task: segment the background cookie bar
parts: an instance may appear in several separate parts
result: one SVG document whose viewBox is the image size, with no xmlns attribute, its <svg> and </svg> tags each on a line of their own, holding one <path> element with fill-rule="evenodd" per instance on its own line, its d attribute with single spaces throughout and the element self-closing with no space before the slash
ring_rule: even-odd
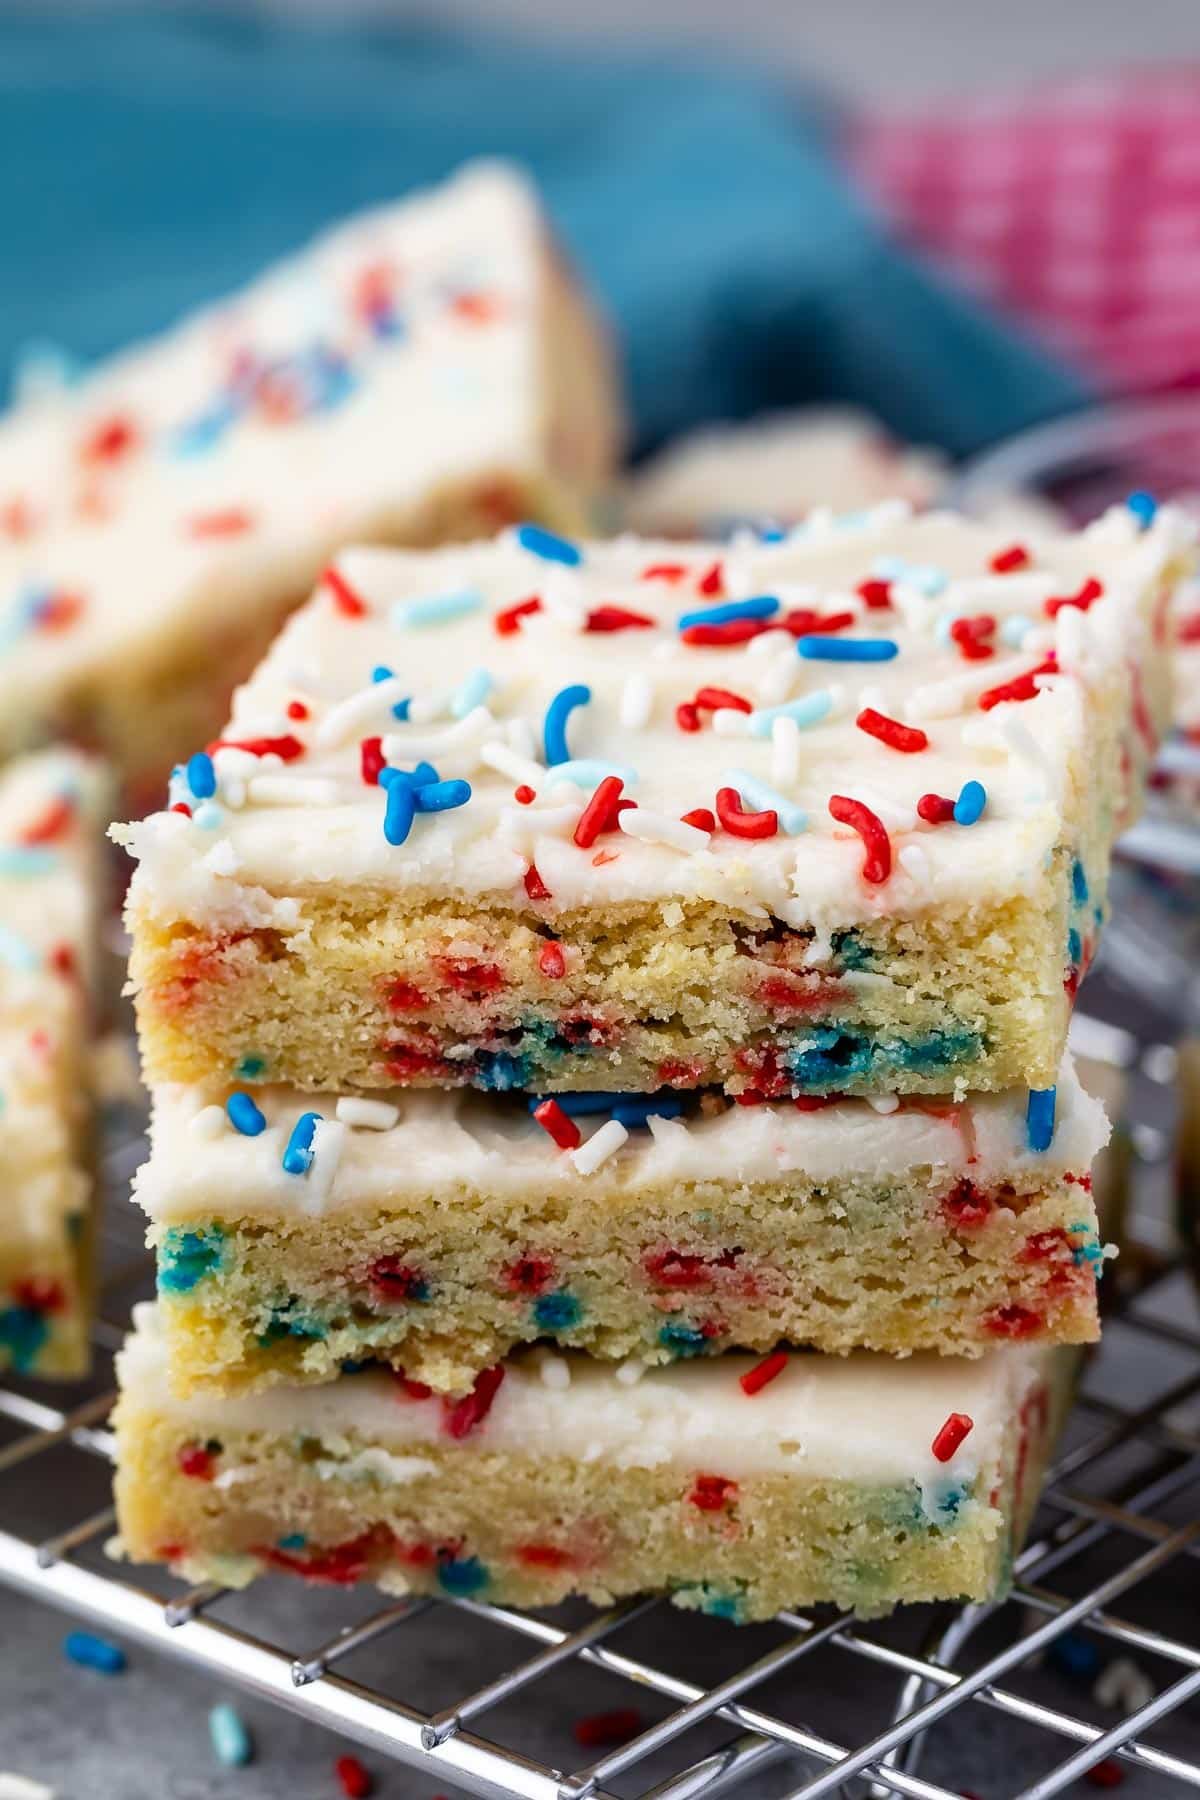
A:
<svg viewBox="0 0 1200 1800">
<path fill-rule="evenodd" d="M 1025 548 L 950 516 L 910 517 L 896 505 L 848 526 L 818 520 L 778 542 L 743 541 L 732 552 L 630 541 L 581 547 L 526 526 L 490 544 L 422 556 L 368 551 L 345 556 L 239 696 L 225 735 L 177 772 L 169 810 L 121 834 L 140 862 L 129 895 L 143 1050 L 150 1079 L 281 1080 L 306 1088 L 428 1084 L 563 1091 L 714 1084 L 761 1094 L 1050 1088 L 1062 1053 L 1071 1000 L 1102 922 L 1110 841 L 1138 802 L 1141 777 L 1168 711 L 1163 616 L 1191 543 L 1182 520 L 1119 508 L 1086 532 Z"/>
<path fill-rule="evenodd" d="M 1002 1585 L 1037 1491 L 1040 1467 L 1069 1377 L 1072 1354 L 1008 1347 L 974 1362 L 941 1357 L 731 1357 L 641 1373 L 639 1364 L 616 1370 L 583 1357 L 533 1352 L 487 1371 L 459 1401 L 376 1370 L 342 1377 L 335 1383 L 230 1399 L 173 1397 L 153 1308 L 145 1308 L 120 1360 L 117 1499 L 121 1540 L 132 1559 L 169 1562 L 189 1577 L 238 1584 L 271 1567 L 339 1584 L 368 1579 L 393 1592 L 438 1591 L 533 1607 L 580 1592 L 599 1604 L 637 1590 L 671 1591 L 677 1603 L 738 1620 L 768 1617 L 780 1607 L 826 1601 L 876 1614 L 903 1600 L 990 1596 Z"/>
<path fill-rule="evenodd" d="M 71 752 L 49 752 L 14 762 L 0 778 L 0 1196 L 0 1365 L 39 1375 L 78 1375 L 86 1369 L 90 1285 L 90 1105 L 88 1070 L 96 986 L 97 926 L 102 899 L 103 849 L 100 831 L 107 784 L 94 764 Z"/>
<path fill-rule="evenodd" d="M 150 1160 L 136 1177 L 135 1194 L 150 1215 L 173 1382 L 181 1392 L 332 1379 L 347 1360 L 384 1359 L 440 1391 L 460 1392 L 513 1347 L 540 1337 L 601 1356 L 662 1362 L 734 1348 L 766 1350 L 783 1341 L 829 1350 L 980 1352 L 1001 1340 L 1089 1341 L 1097 1337 L 1096 1282 L 1104 1261 L 1088 1169 L 1108 1130 L 1068 1064 L 1059 1074 L 1057 1113 L 1048 1142 L 1023 1093 L 960 1103 L 848 1100 L 801 1110 L 786 1102 L 744 1108 L 716 1097 L 590 1095 L 546 1102 L 445 1093 L 398 1091 L 381 1100 L 240 1089 L 220 1108 L 193 1089 L 158 1090 Z"/>
<path fill-rule="evenodd" d="M 479 165 L 432 192 L 352 219 L 246 289 L 153 342 L 108 363 L 59 401 L 18 409 L 0 428 L 0 753 L 64 729 L 102 743 L 132 778 L 163 779 L 172 758 L 219 727 L 234 684 L 248 673 L 334 550 L 352 540 L 425 544 L 482 534 L 526 513 L 578 530 L 585 498 L 608 478 L 617 447 L 616 406 L 606 345 L 548 238 L 531 188 L 503 165 Z"/>
</svg>

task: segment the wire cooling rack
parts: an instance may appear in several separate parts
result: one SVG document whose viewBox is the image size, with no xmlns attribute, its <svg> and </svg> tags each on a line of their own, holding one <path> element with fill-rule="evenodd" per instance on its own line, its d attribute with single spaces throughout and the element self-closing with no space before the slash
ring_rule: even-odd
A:
<svg viewBox="0 0 1200 1800">
<path fill-rule="evenodd" d="M 601 1800 L 611 1795 L 677 1800 L 723 1793 L 956 1800 L 966 1790 L 986 1800 L 1041 1800 L 1087 1782 L 1153 1800 L 1200 1790 L 1200 1639 L 1200 1322 L 1164 1209 L 1171 1164 L 1168 1051 L 1142 1054 L 1127 1034 L 1100 1027 L 1088 1049 L 1134 1066 L 1132 1215 L 1100 1351 L 1093 1359 L 1008 1598 L 992 1606 L 910 1608 L 876 1624 L 817 1608 L 744 1629 L 676 1613 L 660 1601 L 532 1615 L 466 1600 L 378 1602 L 354 1591 L 316 1605 L 308 1590 L 289 1587 L 282 1632 L 265 1582 L 240 1597 L 211 1583 L 189 1589 L 162 1572 L 130 1569 L 103 1554 L 114 1523 L 107 1493 L 109 1391 L 63 1412 L 27 1383 L 0 1388 L 0 1582 L 267 1700 L 444 1785 L 496 1800 Z M 110 1204 L 109 1270 L 96 1343 L 101 1382 L 148 1269 L 132 1207 Z M 555 1710 L 575 1718 L 592 1704 L 620 1711 L 630 1740 L 575 1753 L 579 1766 L 564 1771 L 522 1748 L 520 1722 Z M 131 1141 L 109 1159 L 116 1188 L 140 1158 Z M 425 1648 L 437 1636 L 443 1692 L 432 1692 Z M 1105 1707 L 1092 1691 L 1103 1668 L 1111 1687 Z"/>
</svg>

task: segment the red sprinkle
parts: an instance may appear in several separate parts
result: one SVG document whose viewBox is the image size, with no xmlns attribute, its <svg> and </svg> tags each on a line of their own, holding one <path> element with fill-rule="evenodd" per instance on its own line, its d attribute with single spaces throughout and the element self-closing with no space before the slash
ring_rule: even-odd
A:
<svg viewBox="0 0 1200 1800">
<path fill-rule="evenodd" d="M 19 1305 L 37 1312 L 54 1313 L 62 1310 L 66 1303 L 66 1293 L 61 1283 L 49 1276 L 31 1276 L 15 1282 L 13 1290 L 14 1296 Z"/>
<path fill-rule="evenodd" d="M 187 531 L 192 537 L 201 538 L 236 536 L 252 529 L 254 524 L 253 516 L 242 508 L 228 508 L 210 513 L 192 516 L 187 522 Z"/>
<path fill-rule="evenodd" d="M 211 1481 L 214 1475 L 216 1457 L 202 1444 L 194 1442 L 180 1446 L 176 1458 L 177 1464 L 182 1474 L 188 1477 L 204 1481 Z"/>
<path fill-rule="evenodd" d="M 816 1111 L 840 1102 L 844 1096 L 837 1094 L 827 1095 L 799 1095 L 793 1096 L 793 1104 L 796 1109 L 803 1112 Z"/>
<path fill-rule="evenodd" d="M 1030 1337 L 1040 1331 L 1041 1323 L 1039 1315 L 1034 1310 L 1015 1303 L 995 1307 L 983 1315 L 982 1324 L 985 1330 L 994 1337 L 1016 1341 Z"/>
<path fill-rule="evenodd" d="M 874 578 L 861 581 L 855 591 L 871 609 L 882 609 L 891 606 L 891 583 L 886 580 Z"/>
<path fill-rule="evenodd" d="M 786 1352 L 776 1351 L 767 1356 L 739 1377 L 739 1384 L 746 1395 L 752 1397 L 781 1374 L 786 1366 L 788 1359 Z"/>
<path fill-rule="evenodd" d="M 928 793 L 919 798 L 916 810 L 921 819 L 930 824 L 938 824 L 953 821 L 955 804 L 954 800 L 934 793 Z"/>
<path fill-rule="evenodd" d="M 393 1372 L 395 1384 L 406 1399 L 419 1402 L 432 1397 L 433 1389 L 428 1385 L 405 1375 L 402 1371 L 397 1370 Z"/>
<path fill-rule="evenodd" d="M 581 849 L 591 849 L 600 833 L 616 828 L 623 785 L 620 777 L 610 776 L 602 779 L 584 807 L 576 826 L 572 841 Z"/>
<path fill-rule="evenodd" d="M 1091 1786 L 1101 1789 L 1114 1789 L 1124 1784 L 1125 1775 L 1118 1761 L 1113 1758 L 1105 1758 L 1091 1767 L 1084 1775 L 1084 1780 Z"/>
<path fill-rule="evenodd" d="M 192 816 L 192 808 L 186 803 L 181 801 L 173 804 L 169 810 L 189 818 Z"/>
<path fill-rule="evenodd" d="M 59 796 L 48 803 L 41 815 L 18 833 L 18 842 L 26 847 L 46 844 L 61 836 L 74 819 L 74 805 L 67 796 Z"/>
<path fill-rule="evenodd" d="M 292 734 L 272 737 L 267 736 L 244 740 L 215 740 L 206 746 L 207 753 L 211 756 L 221 749 L 237 749 L 256 756 L 277 755 L 284 762 L 294 761 L 305 754 L 305 745 Z"/>
<path fill-rule="evenodd" d="M 710 832 L 715 831 L 717 822 L 714 814 L 708 808 L 696 808 L 681 816 L 680 821 Z"/>
<path fill-rule="evenodd" d="M 499 635 L 512 635 L 520 631 L 520 620 L 524 617 L 539 613 L 543 609 L 540 597 L 534 596 L 523 600 L 496 614 L 493 619 L 493 627 Z"/>
<path fill-rule="evenodd" d="M 680 729 L 689 733 L 698 733 L 701 729 L 701 721 L 697 707 L 693 702 L 682 702 L 677 705 L 675 712 L 675 720 Z"/>
<path fill-rule="evenodd" d="M 536 797 L 535 790 L 527 784 L 520 784 L 514 791 L 514 798 L 519 805 L 530 805 Z"/>
<path fill-rule="evenodd" d="M 373 1778 L 358 1758 L 352 1755 L 343 1755 L 335 1760 L 334 1770 L 341 1789 L 347 1800 L 365 1800 L 373 1793 Z"/>
<path fill-rule="evenodd" d="M 377 1297 L 383 1300 L 404 1302 L 419 1301 L 428 1295 L 428 1283 L 420 1270 L 405 1262 L 395 1254 L 381 1256 L 368 1268 L 367 1278 Z"/>
<path fill-rule="evenodd" d="M 458 1401 L 447 1399 L 443 1401 L 443 1429 L 447 1435 L 456 1440 L 466 1437 L 485 1419 L 492 1406 L 496 1394 L 504 1378 L 504 1369 L 500 1364 L 482 1371 L 477 1377 L 470 1392 Z"/>
<path fill-rule="evenodd" d="M 710 624 L 699 624 L 685 628 L 681 634 L 681 642 L 694 647 L 711 647 L 726 646 L 753 639 L 769 628 L 768 623 L 760 619 L 746 618 L 735 618 L 722 623 Z"/>
<path fill-rule="evenodd" d="M 525 872 L 524 885 L 528 898 L 534 901 L 544 901 L 552 898 L 551 892 L 546 885 L 535 865 L 531 863 Z"/>
<path fill-rule="evenodd" d="M 1049 598 L 1043 606 L 1047 617 L 1054 618 L 1062 609 L 1073 608 L 1085 611 L 1103 595 L 1103 585 L 1093 577 L 1085 579 L 1075 594 Z"/>
<path fill-rule="evenodd" d="M 748 839 L 766 839 L 776 835 L 778 828 L 778 815 L 773 809 L 756 812 L 743 811 L 740 796 L 733 787 L 725 787 L 718 790 L 716 797 L 716 814 L 721 827 L 731 835 Z"/>
<path fill-rule="evenodd" d="M 971 1417 L 962 1413 L 955 1412 L 950 1414 L 936 1433 L 931 1446 L 932 1453 L 935 1459 L 943 1463 L 949 1462 L 962 1443 L 973 1429 L 973 1421 Z"/>
<path fill-rule="evenodd" d="M 636 1737 L 643 1728 L 642 1716 L 635 1708 L 628 1707 L 588 1716 L 575 1722 L 572 1729 L 576 1741 L 582 1748 L 593 1748 L 621 1745 Z"/>
<path fill-rule="evenodd" d="M 132 451 L 140 442 L 140 435 L 134 422 L 126 415 L 115 415 L 99 422 L 80 445 L 79 453 L 82 461 L 93 464 L 116 461 Z"/>
<path fill-rule="evenodd" d="M 863 803 L 845 796 L 833 795 L 829 802 L 829 811 L 834 820 L 853 828 L 862 838 L 866 853 L 862 867 L 863 878 L 873 884 L 882 884 L 889 878 L 891 870 L 891 843 L 887 831 L 876 814 Z"/>
<path fill-rule="evenodd" d="M 554 1263 L 550 1258 L 537 1256 L 526 1253 L 510 1263 L 504 1271 L 504 1283 L 510 1291 L 527 1295 L 537 1295 L 546 1290 L 554 1276 Z"/>
<path fill-rule="evenodd" d="M 330 590 L 336 610 L 348 618 L 360 618 L 366 616 L 369 610 L 366 603 L 351 586 L 344 577 L 334 566 L 330 565 L 323 572 L 320 582 Z"/>
<path fill-rule="evenodd" d="M 714 1512 L 721 1511 L 737 1496 L 737 1482 L 720 1476 L 699 1474 L 696 1478 L 687 1498 L 690 1504 L 702 1511 Z"/>
<path fill-rule="evenodd" d="M 649 565 L 641 572 L 641 580 L 662 580 L 673 584 L 683 579 L 687 572 L 686 565 L 678 563 L 658 563 Z"/>
<path fill-rule="evenodd" d="M 906 725 L 872 708 L 865 708 L 857 714 L 856 723 L 861 730 L 896 750 L 905 753 L 914 753 L 927 749 L 929 740 L 924 730 Z"/>
<path fill-rule="evenodd" d="M 994 646 L 984 641 L 995 633 L 996 621 L 993 615 L 982 614 L 955 619 L 950 625 L 949 636 L 958 647 L 965 660 L 986 660 L 994 655 Z"/>
<path fill-rule="evenodd" d="M 547 979 L 556 980 L 560 979 L 565 975 L 566 969 L 565 958 L 560 944 L 555 941 L 543 943 L 538 954 L 538 965 L 541 972 Z"/>
<path fill-rule="evenodd" d="M 1051 652 L 1041 664 L 1024 674 L 988 690 L 980 695 L 978 703 L 980 709 L 986 712 L 1001 702 L 1030 700 L 1036 697 L 1038 690 L 1036 682 L 1040 676 L 1057 673 L 1058 667 L 1056 655 Z"/>
<path fill-rule="evenodd" d="M 549 1098 L 540 1103 L 533 1111 L 532 1116 L 539 1126 L 543 1128 L 561 1150 L 572 1150 L 578 1147 L 581 1141 L 580 1128 L 555 1099 Z"/>
<path fill-rule="evenodd" d="M 855 623 L 855 615 L 849 612 L 841 612 L 825 615 L 806 609 L 791 609 L 777 621 L 772 621 L 795 637 L 810 635 L 832 634 L 845 629 Z"/>
<path fill-rule="evenodd" d="M 1027 549 L 1022 544 L 1014 544 L 990 557 L 989 566 L 994 573 L 1003 573 L 1012 572 L 1029 566 L 1031 558 Z"/>
<path fill-rule="evenodd" d="M 605 605 L 588 612 L 584 630 L 596 633 L 614 633 L 629 629 L 653 628 L 656 620 L 628 609 L 613 605 Z"/>
<path fill-rule="evenodd" d="M 385 765 L 385 759 L 382 748 L 382 739 L 379 735 L 360 740 L 360 762 L 362 779 L 368 785 L 377 785 L 379 775 Z"/>
<path fill-rule="evenodd" d="M 296 721 L 303 721 L 308 719 L 310 715 L 308 706 L 300 700 L 293 700 L 288 703 L 286 710 L 287 717 Z"/>
<path fill-rule="evenodd" d="M 517 1559 L 525 1566 L 539 1568 L 559 1569 L 569 1567 L 574 1559 L 569 1551 L 557 1545 L 537 1542 L 519 1546 L 516 1551 Z"/>
<path fill-rule="evenodd" d="M 720 596 L 724 592 L 723 569 L 721 562 L 717 561 L 701 576 L 697 584 L 698 592 L 704 596 Z"/>
<path fill-rule="evenodd" d="M 711 711 L 722 709 L 729 709 L 748 714 L 754 711 L 752 703 L 742 696 L 732 691 L 717 687 L 704 686 L 697 691 L 693 704 L 696 709 Z"/>
<path fill-rule="evenodd" d="M 60 590 L 47 597 L 37 608 L 35 623 L 39 631 L 57 631 L 66 629 L 78 620 L 84 609 L 84 601 L 80 595 L 67 591 Z"/>
</svg>

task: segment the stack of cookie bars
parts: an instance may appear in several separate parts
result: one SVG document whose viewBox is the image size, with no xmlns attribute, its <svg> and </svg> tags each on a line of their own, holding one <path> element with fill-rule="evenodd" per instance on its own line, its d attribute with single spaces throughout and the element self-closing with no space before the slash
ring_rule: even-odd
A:
<svg viewBox="0 0 1200 1800">
<path fill-rule="evenodd" d="M 653 1590 L 735 1620 L 828 1599 L 868 1614 L 906 1599 L 989 1595 L 1004 1579 L 1070 1379 L 1071 1346 L 1094 1340 L 1103 1248 L 1088 1173 L 1107 1126 L 1065 1059 L 1070 1006 L 1104 915 L 1109 858 L 1168 715 L 1165 613 L 1190 551 L 1181 520 L 1137 498 L 1082 533 L 1029 544 L 899 503 L 730 544 L 578 543 L 526 526 L 466 549 L 343 553 L 236 698 L 222 739 L 176 771 L 168 808 L 120 834 L 138 862 L 128 901 L 143 1056 L 155 1097 L 151 1156 L 136 1183 L 159 1260 L 159 1303 L 143 1311 L 121 1361 L 118 1504 L 127 1553 L 233 1583 L 264 1569 L 525 1604 Z"/>
</svg>

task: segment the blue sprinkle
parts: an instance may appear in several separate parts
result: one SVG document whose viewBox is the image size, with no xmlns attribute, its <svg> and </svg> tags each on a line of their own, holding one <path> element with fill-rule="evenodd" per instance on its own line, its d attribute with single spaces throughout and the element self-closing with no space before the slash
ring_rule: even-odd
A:
<svg viewBox="0 0 1200 1800">
<path fill-rule="evenodd" d="M 442 781 L 428 782 L 415 785 L 412 791 L 412 798 L 417 812 L 437 812 L 454 809 L 465 804 L 470 800 L 472 791 L 470 784 L 464 779 L 452 779 Z"/>
<path fill-rule="evenodd" d="M 1158 502 L 1152 494 L 1145 490 L 1135 490 L 1129 494 L 1126 500 L 1126 507 L 1144 531 L 1152 524 L 1158 510 Z"/>
<path fill-rule="evenodd" d="M 646 1128 L 651 1117 L 675 1118 L 683 1112 L 683 1100 L 676 1094 L 664 1092 L 658 1095 L 640 1096 L 626 1094 L 617 1099 L 612 1108 L 612 1116 L 628 1129 Z"/>
<path fill-rule="evenodd" d="M 1077 966 L 1082 960 L 1082 940 L 1079 931 L 1072 927 L 1068 932 L 1067 942 L 1068 956 L 1071 963 Z"/>
<path fill-rule="evenodd" d="M 250 1763 L 253 1757 L 253 1744 L 246 1726 L 240 1716 L 230 1704 L 224 1703 L 212 1708 L 209 1715 L 209 1727 L 211 1743 L 218 1761 L 225 1767 L 240 1767 Z"/>
<path fill-rule="evenodd" d="M 976 780 L 970 780 L 963 785 L 954 806 L 953 816 L 956 823 L 963 826 L 969 826 L 977 823 L 984 811 L 987 803 L 987 793 L 982 784 Z"/>
<path fill-rule="evenodd" d="M 438 782 L 440 778 L 435 767 L 429 763 L 422 760 L 411 770 L 407 770 L 386 766 L 381 770 L 378 779 L 378 784 L 386 788 L 397 782 L 416 789 Z"/>
<path fill-rule="evenodd" d="M 390 609 L 389 618 L 391 626 L 396 629 L 444 623 L 469 615 L 479 610 L 483 604 L 482 594 L 476 589 L 464 589 L 396 602 Z"/>
<path fill-rule="evenodd" d="M 676 1322 L 663 1325 L 658 1334 L 659 1344 L 679 1359 L 704 1354 L 708 1348 L 710 1342 L 699 1328 Z"/>
<path fill-rule="evenodd" d="M 582 1306 L 577 1297 L 565 1290 L 538 1296 L 532 1307 L 534 1320 L 539 1328 L 548 1332 L 555 1332 L 569 1330 L 579 1323 L 582 1313 Z"/>
<path fill-rule="evenodd" d="M 1026 1139 L 1029 1150 L 1035 1153 L 1043 1153 L 1048 1149 L 1053 1139 L 1055 1125 L 1056 1087 L 1043 1090 L 1030 1090 L 1027 1103 L 1026 1124 Z"/>
<path fill-rule="evenodd" d="M 306 1112 L 299 1117 L 292 1129 L 282 1160 L 282 1165 L 286 1173 L 297 1175 L 307 1175 L 313 1160 L 312 1144 L 316 1126 L 323 1116 L 315 1112 Z"/>
<path fill-rule="evenodd" d="M 1078 1680 L 1091 1680 L 1099 1669 L 1100 1658 L 1098 1649 L 1089 1639 L 1076 1632 L 1068 1631 L 1053 1641 L 1048 1650 L 1048 1659 L 1064 1673 Z"/>
<path fill-rule="evenodd" d="M 411 704 L 411 698 L 404 698 L 394 704 L 391 709 L 393 717 L 402 722 L 408 722 Z M 372 681 L 376 684 L 393 678 L 395 672 L 386 665 L 377 665 L 372 672 Z"/>
<path fill-rule="evenodd" d="M 302 1550 L 307 1545 L 307 1539 L 305 1534 L 297 1532 L 280 1537 L 276 1540 L 276 1547 L 288 1551 Z M 364 1362 L 352 1365 L 348 1362 L 344 1362 L 341 1366 L 341 1373 L 356 1373 L 367 1366 Z"/>
<path fill-rule="evenodd" d="M 200 752 L 193 755 L 188 761 L 186 767 L 186 778 L 192 793 L 198 800 L 210 799 L 216 792 L 217 784 L 215 771 L 211 757 L 205 753 Z"/>
<path fill-rule="evenodd" d="M 488 1570 L 476 1556 L 444 1561 L 438 1567 L 438 1583 L 447 1593 L 458 1596 L 468 1596 L 478 1592 L 486 1586 L 489 1580 Z"/>
<path fill-rule="evenodd" d="M 787 534 L 786 530 L 777 524 L 763 524 L 758 529 L 759 540 L 764 544 L 775 544 L 785 541 Z"/>
<path fill-rule="evenodd" d="M 390 772 L 386 769 L 380 772 L 380 780 L 386 791 L 386 801 L 383 826 L 386 841 L 393 846 L 400 846 L 406 841 L 411 829 L 415 813 L 415 790 L 411 781 L 402 779 L 382 780 Z"/>
<path fill-rule="evenodd" d="M 799 835 L 807 829 L 808 816 L 802 808 L 782 796 L 767 784 L 742 769 L 727 771 L 724 784 L 735 787 L 743 801 L 758 810 L 774 810 L 780 827 L 787 836 Z"/>
<path fill-rule="evenodd" d="M 535 524 L 527 522 L 520 525 L 516 531 L 516 540 L 523 549 L 545 561 L 571 567 L 577 567 L 583 559 L 581 550 L 568 540 L 554 534 Z"/>
<path fill-rule="evenodd" d="M 1072 888 L 1073 900 L 1077 906 L 1082 906 L 1087 904 L 1089 897 L 1089 886 L 1085 869 L 1080 859 L 1075 857 L 1072 868 Z"/>
<path fill-rule="evenodd" d="M 797 638 L 797 652 L 804 659 L 843 662 L 881 662 L 893 659 L 898 653 L 898 645 L 892 640 L 880 638 L 849 638 L 826 634 L 812 634 Z"/>
<path fill-rule="evenodd" d="M 255 1054 L 247 1054 L 240 1059 L 235 1069 L 235 1074 L 241 1078 L 250 1079 L 256 1079 L 264 1073 L 266 1066 L 265 1058 Z"/>
<path fill-rule="evenodd" d="M 619 1106 L 637 1104 L 639 1096 L 624 1092 L 598 1090 L 567 1092 L 552 1096 L 535 1095 L 528 1098 L 528 1109 L 531 1113 L 548 1098 L 554 1098 L 565 1113 L 573 1117 L 590 1116 L 603 1113 L 615 1113 Z"/>
<path fill-rule="evenodd" d="M 772 734 L 772 727 L 777 718 L 786 717 L 792 719 L 800 727 L 815 725 L 827 717 L 833 707 L 833 695 L 826 689 L 818 689 L 795 700 L 765 709 L 756 709 L 748 718 L 751 736 L 768 739 Z"/>
<path fill-rule="evenodd" d="M 772 617 L 779 610 L 780 604 L 778 597 L 767 595 L 760 595 L 737 601 L 728 601 L 684 613 L 677 619 L 677 628 L 681 631 L 700 625 L 717 625 L 743 619 L 761 620 Z"/>
<path fill-rule="evenodd" d="M 248 1137 L 257 1137 L 265 1128 L 265 1117 L 251 1097 L 243 1091 L 235 1091 L 226 1102 L 226 1112 L 230 1122 L 237 1132 Z"/>
<path fill-rule="evenodd" d="M 469 673 L 454 692 L 450 702 L 450 714 L 457 719 L 464 718 L 485 700 L 494 687 L 494 679 L 486 668 L 479 667 Z"/>
<path fill-rule="evenodd" d="M 30 1306 L 12 1305 L 0 1309 L 0 1366 L 9 1361 L 18 1372 L 26 1372 L 35 1368 L 38 1358 L 50 1335 L 47 1319 L 41 1312 Z"/>
<path fill-rule="evenodd" d="M 118 1645 L 83 1631 L 72 1631 L 63 1639 L 63 1650 L 68 1659 L 80 1666 L 90 1668 L 104 1674 L 115 1675 L 123 1672 L 128 1664 L 125 1653 Z"/>
<path fill-rule="evenodd" d="M 178 1227 L 168 1227 L 157 1252 L 157 1287 L 160 1294 L 189 1294 L 200 1281 L 216 1272 L 222 1264 L 224 1233 L 218 1225 L 211 1225 L 200 1231 L 186 1231 Z"/>
<path fill-rule="evenodd" d="M 549 703 L 544 719 L 543 736 L 545 760 L 549 767 L 568 762 L 571 756 L 566 737 L 566 723 L 572 711 L 591 702 L 591 689 L 581 684 L 574 684 L 560 690 Z"/>
</svg>

